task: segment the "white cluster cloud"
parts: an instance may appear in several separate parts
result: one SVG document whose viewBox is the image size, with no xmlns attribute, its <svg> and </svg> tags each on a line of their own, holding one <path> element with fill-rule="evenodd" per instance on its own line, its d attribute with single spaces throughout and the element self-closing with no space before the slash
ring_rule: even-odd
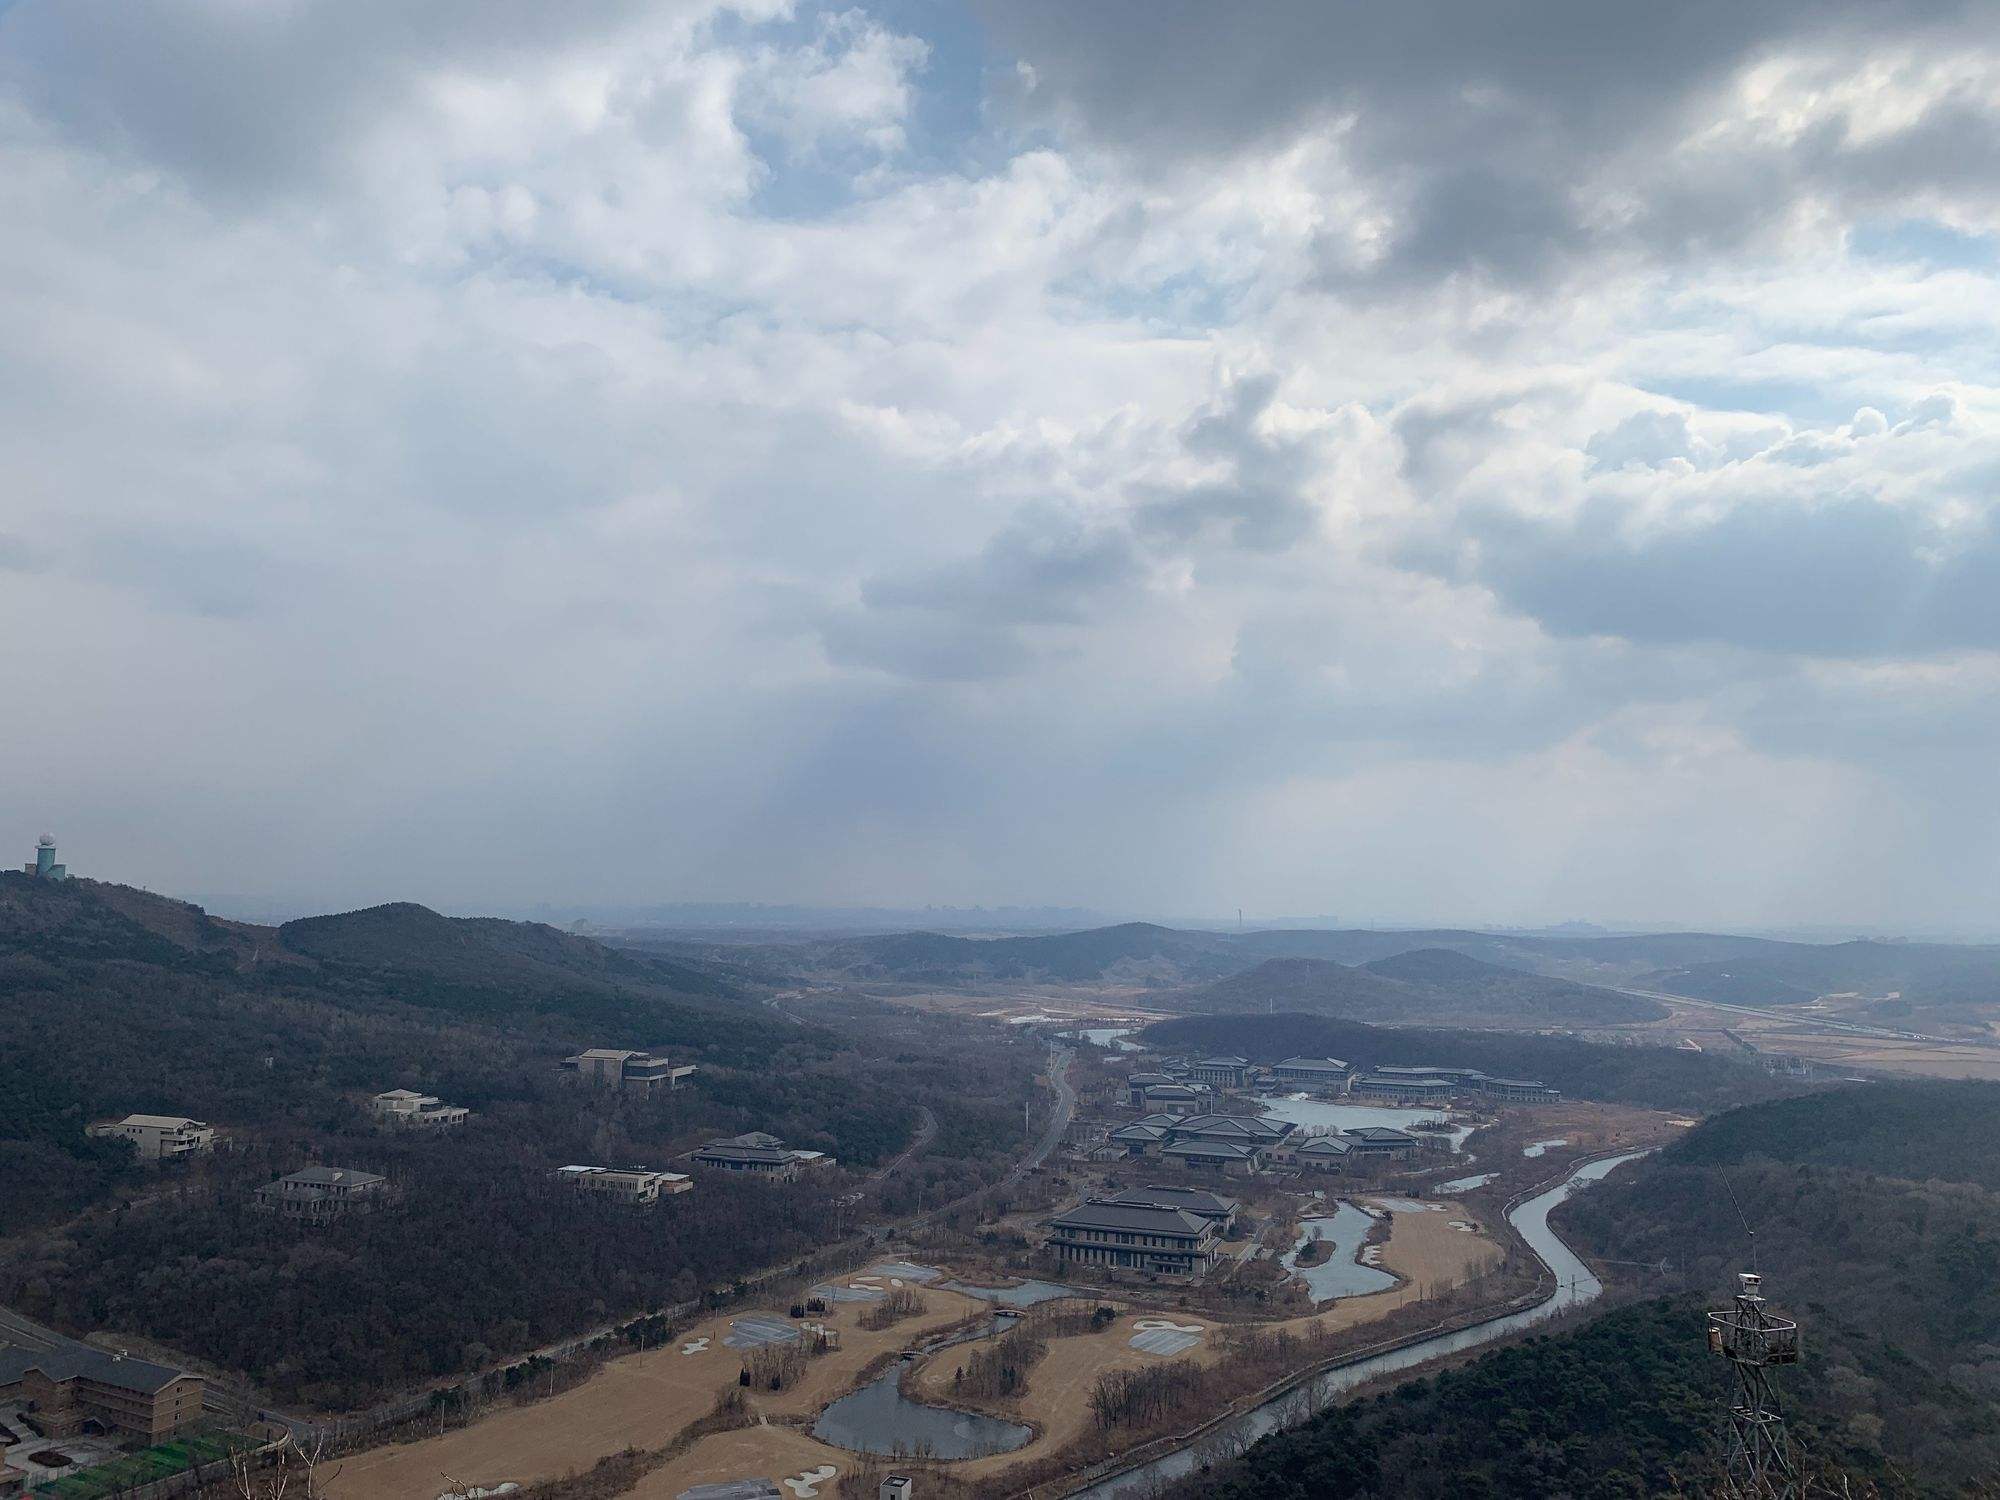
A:
<svg viewBox="0 0 2000 1500">
<path fill-rule="evenodd" d="M 0 22 L 0 456 L 0 687 L 18 708 L 0 746 L 20 825 L 59 824 L 77 866 L 185 890 L 265 890 L 328 904 L 407 896 L 455 906 L 663 899 L 1058 901 L 1149 913 L 1335 911 L 1356 917 L 1982 923 L 2000 892 L 1989 746 L 2000 648 L 1999 46 L 1952 5 L 1538 7 L 1530 26 L 1456 0 L 1347 17 L 1291 0 L 1228 8 L 1020 0 L 967 10 L 749 0 L 573 6 L 202 0 L 137 12 L 88 0 L 17 0 Z"/>
</svg>

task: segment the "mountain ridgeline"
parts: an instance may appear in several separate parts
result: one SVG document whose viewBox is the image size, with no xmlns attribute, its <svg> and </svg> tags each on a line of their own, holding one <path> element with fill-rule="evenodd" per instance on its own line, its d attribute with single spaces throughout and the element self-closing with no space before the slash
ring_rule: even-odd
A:
<svg viewBox="0 0 2000 1500">
<path fill-rule="evenodd" d="M 1515 1010 L 1526 1025 L 1616 1024 L 1656 1015 L 1642 996 L 1607 997 L 1625 988 L 1757 1007 L 1798 1005 L 1825 995 L 1855 996 L 1867 1021 L 1977 1027 L 2000 1002 L 2000 947 L 1859 940 L 1821 945 L 1705 932 L 1579 936 L 1455 930 L 1321 930 L 1207 931 L 1128 923 L 1083 931 L 990 938 L 918 932 L 736 947 L 737 960 L 833 982 L 954 988 L 1000 983 L 1107 984 L 1160 992 L 1191 992 L 1259 974 L 1222 998 L 1261 1004 L 1293 1003 L 1333 1013 L 1390 1019 L 1409 993 L 1369 985 L 1356 970 L 1424 992 L 1451 992 L 1469 1008 L 1458 1013 L 1426 1012 L 1430 1019 L 1472 1019 L 1478 1009 L 1496 1017 Z M 622 936 L 625 946 L 714 960 L 722 945 L 677 942 L 640 930 Z M 1510 995 L 1493 969 L 1569 982 L 1574 988 L 1516 988 Z M 1450 963 L 1444 953 L 1475 961 L 1485 969 Z"/>
</svg>

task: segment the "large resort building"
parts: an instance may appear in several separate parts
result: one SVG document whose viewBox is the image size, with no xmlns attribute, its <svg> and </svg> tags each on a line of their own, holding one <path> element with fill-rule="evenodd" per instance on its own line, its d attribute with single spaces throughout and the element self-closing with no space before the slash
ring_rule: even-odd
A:
<svg viewBox="0 0 2000 1500">
<path fill-rule="evenodd" d="M 201 1419 L 204 1383 L 199 1376 L 118 1353 L 73 1345 L 49 1351 L 0 1346 L 0 1402 L 29 1411 L 43 1438 L 59 1439 L 78 1435 L 87 1422 L 153 1443 Z"/>
<path fill-rule="evenodd" d="M 641 1167 L 615 1168 L 591 1165 L 571 1165 L 559 1168 L 552 1174 L 556 1180 L 581 1194 L 601 1197 L 627 1205 L 644 1205 L 658 1202 L 661 1197 L 687 1192 L 693 1185 L 687 1175 Z"/>
<path fill-rule="evenodd" d="M 132 1113 L 121 1120 L 90 1124 L 85 1131 L 92 1137 L 123 1139 L 132 1142 L 141 1161 L 157 1161 L 179 1159 L 207 1152 L 213 1148 L 216 1136 L 214 1129 L 203 1122 L 191 1118 Z"/>
<path fill-rule="evenodd" d="M 1344 1060 L 1330 1058 L 1290 1057 L 1272 1066 L 1271 1072 L 1276 1082 L 1297 1087 L 1344 1090 L 1351 1075 L 1351 1069 Z"/>
<path fill-rule="evenodd" d="M 1058 1261 L 1068 1265 L 1096 1266 L 1197 1279 L 1216 1262 L 1217 1221 L 1181 1207 L 1167 1207 L 1089 1200 L 1056 1216 L 1051 1222 L 1052 1232 L 1047 1244 Z"/>
<path fill-rule="evenodd" d="M 560 1066 L 593 1085 L 644 1093 L 656 1090 L 677 1088 L 682 1080 L 697 1071 L 695 1065 L 673 1066 L 665 1055 L 626 1049 L 592 1048 L 564 1059 Z"/>
<path fill-rule="evenodd" d="M 1243 1087 L 1252 1065 L 1247 1059 L 1236 1056 L 1216 1056 L 1200 1059 L 1187 1066 L 1187 1078 L 1216 1089 Z"/>
<path fill-rule="evenodd" d="M 371 1114 L 379 1125 L 393 1129 L 438 1129 L 462 1125 L 469 1117 L 469 1110 L 461 1106 L 447 1105 L 436 1097 L 401 1088 L 372 1096 L 369 1106 Z"/>
<path fill-rule="evenodd" d="M 1427 1102 L 1465 1095 L 1529 1102 L 1560 1100 L 1561 1091 L 1540 1081 L 1498 1078 L 1472 1068 L 1383 1066 L 1354 1081 L 1353 1092 L 1366 1096 L 1391 1098 L 1411 1102 Z"/>
<path fill-rule="evenodd" d="M 292 1219 L 318 1224 L 352 1213 L 368 1212 L 384 1203 L 390 1195 L 389 1181 L 381 1175 L 353 1169 L 313 1165 L 254 1190 L 258 1207 Z"/>
<path fill-rule="evenodd" d="M 834 1159 L 820 1152 L 786 1147 L 780 1139 L 763 1132 L 749 1132 L 739 1136 L 710 1143 L 691 1155 L 695 1162 L 719 1170 L 754 1174 L 789 1180 L 807 1167 L 831 1165 Z"/>
</svg>

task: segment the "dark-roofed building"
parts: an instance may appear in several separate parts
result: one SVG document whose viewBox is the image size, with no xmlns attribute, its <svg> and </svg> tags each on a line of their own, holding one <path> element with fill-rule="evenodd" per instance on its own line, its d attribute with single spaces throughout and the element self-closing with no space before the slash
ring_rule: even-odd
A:
<svg viewBox="0 0 2000 1500">
<path fill-rule="evenodd" d="M 1556 1100 L 1562 1098 L 1560 1090 L 1539 1081 L 1507 1079 L 1481 1075 L 1475 1081 L 1477 1092 L 1486 1097 L 1528 1102 Z"/>
<path fill-rule="evenodd" d="M 1354 1149 L 1349 1141 L 1339 1135 L 1318 1135 L 1299 1141 L 1286 1143 L 1285 1156 L 1293 1165 L 1305 1170 L 1326 1171 L 1346 1171 L 1352 1164 Z"/>
<path fill-rule="evenodd" d="M 1399 1155 L 1416 1152 L 1422 1148 L 1422 1143 L 1418 1137 L 1394 1128 L 1374 1126 L 1347 1129 L 1343 1134 L 1350 1143 L 1353 1152 L 1365 1155 Z"/>
<path fill-rule="evenodd" d="M 1216 1223 L 1219 1232 L 1226 1234 L 1233 1224 L 1240 1206 L 1237 1200 L 1221 1196 L 1203 1188 L 1157 1184 L 1149 1185 L 1099 1197 L 1096 1201 L 1120 1206 L 1182 1209 Z"/>
<path fill-rule="evenodd" d="M 1432 1074 L 1392 1073 L 1379 1070 L 1354 1080 L 1351 1091 L 1358 1096 L 1391 1099 L 1406 1102 L 1444 1102 L 1460 1091 L 1461 1085 L 1455 1080 Z"/>
<path fill-rule="evenodd" d="M 1141 1103 L 1145 1108 L 1185 1114 L 1209 1104 L 1212 1096 L 1208 1086 L 1171 1083 L 1151 1086 L 1145 1089 Z"/>
<path fill-rule="evenodd" d="M 1351 1072 L 1349 1064 L 1343 1060 L 1332 1058 L 1290 1057 L 1274 1065 L 1271 1071 L 1277 1082 L 1308 1088 L 1344 1089 Z"/>
<path fill-rule="evenodd" d="M 1144 1107 L 1146 1091 L 1152 1087 L 1171 1085 L 1176 1081 L 1164 1072 L 1150 1071 L 1139 1071 L 1129 1075 L 1127 1079 L 1128 1103 L 1136 1108 Z"/>
<path fill-rule="evenodd" d="M 1156 1155 L 1169 1138 L 1168 1130 L 1159 1126 L 1135 1122 L 1111 1131 L 1107 1139 L 1113 1145 L 1122 1149 L 1126 1155 L 1134 1157 Z"/>
<path fill-rule="evenodd" d="M 713 1142 L 692 1154 L 695 1162 L 720 1170 L 749 1173 L 785 1179 L 793 1178 L 804 1168 L 832 1164 L 834 1159 L 820 1152 L 786 1147 L 777 1138 L 766 1133 L 753 1131 L 729 1139 Z"/>
<path fill-rule="evenodd" d="M 88 1420 L 153 1443 L 201 1419 L 204 1384 L 200 1376 L 117 1353 L 79 1346 L 43 1351 L 0 1346 L 0 1400 L 29 1410 L 45 1437 L 58 1438 L 76 1435 Z"/>
<path fill-rule="evenodd" d="M 1281 1140 L 1295 1128 L 1292 1123 L 1261 1116 L 1205 1114 L 1191 1116 L 1174 1122 L 1169 1132 L 1174 1141 L 1197 1139 L 1267 1147 Z"/>
<path fill-rule="evenodd" d="M 384 1176 L 354 1169 L 313 1165 L 254 1190 L 258 1207 L 309 1223 L 322 1223 L 345 1214 L 371 1211 L 388 1199 L 390 1183 Z"/>
<path fill-rule="evenodd" d="M 1213 1056 L 1196 1060 L 1188 1065 L 1188 1075 L 1192 1080 L 1216 1088 L 1241 1088 L 1250 1066 L 1247 1059 L 1236 1056 Z"/>
<path fill-rule="evenodd" d="M 1199 1277 L 1215 1263 L 1217 1230 L 1214 1222 L 1184 1209 L 1125 1205 L 1089 1200 L 1054 1217 L 1048 1246 L 1059 1261 L 1072 1264 L 1112 1267 L 1163 1275 Z"/>
<path fill-rule="evenodd" d="M 592 1048 L 564 1059 L 560 1066 L 595 1085 L 645 1093 L 660 1089 L 672 1089 L 697 1070 L 693 1064 L 674 1067 L 666 1056 L 630 1049 Z"/>
<path fill-rule="evenodd" d="M 1174 1141 L 1162 1147 L 1160 1153 L 1163 1159 L 1174 1161 L 1191 1170 L 1210 1170 L 1243 1176 L 1255 1175 L 1262 1163 L 1262 1147 L 1219 1140 L 1188 1139 Z"/>
</svg>

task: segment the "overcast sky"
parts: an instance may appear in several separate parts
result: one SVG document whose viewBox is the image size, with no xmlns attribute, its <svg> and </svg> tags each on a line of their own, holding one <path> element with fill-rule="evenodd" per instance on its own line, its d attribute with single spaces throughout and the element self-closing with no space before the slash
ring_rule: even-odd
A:
<svg viewBox="0 0 2000 1500">
<path fill-rule="evenodd" d="M 1866 0 L 1338 4 L 1325 0 L 895 0 L 882 4 L 336 0 L 21 0 L 0 6 L 0 825 L 15 861 L 46 825 L 78 871 L 177 891 L 238 891 L 335 907 L 411 898 L 459 910 L 605 901 L 1048 902 L 1140 913 L 1331 912 L 1350 918 L 2000 925 L 2000 31 L 1988 6 Z"/>
</svg>

